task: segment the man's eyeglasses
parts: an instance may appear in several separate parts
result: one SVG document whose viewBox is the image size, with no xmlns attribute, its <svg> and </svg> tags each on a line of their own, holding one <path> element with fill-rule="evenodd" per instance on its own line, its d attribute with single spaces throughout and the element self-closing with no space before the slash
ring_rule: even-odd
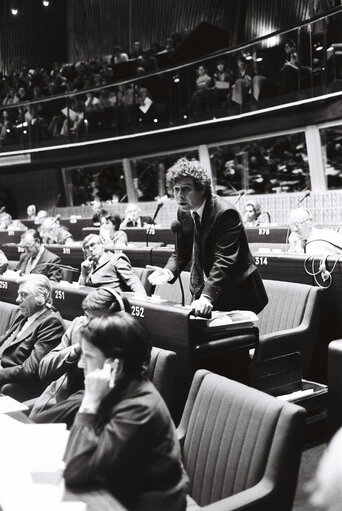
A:
<svg viewBox="0 0 342 511">
<path fill-rule="evenodd" d="M 20 244 L 19 246 L 24 249 L 31 248 L 36 242 L 34 241 L 30 243 Z"/>
</svg>

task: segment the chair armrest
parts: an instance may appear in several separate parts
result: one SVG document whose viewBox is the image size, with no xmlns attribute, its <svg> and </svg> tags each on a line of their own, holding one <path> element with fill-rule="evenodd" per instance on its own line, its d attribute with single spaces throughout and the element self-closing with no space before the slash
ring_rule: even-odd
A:
<svg viewBox="0 0 342 511">
<path fill-rule="evenodd" d="M 302 325 L 289 330 L 283 330 L 266 334 L 260 336 L 258 345 L 255 351 L 255 355 L 258 359 L 260 354 L 262 360 L 276 356 L 283 355 L 292 352 L 299 351 L 299 341 L 307 332 L 307 328 Z M 287 347 L 291 347 L 290 351 Z"/>
<path fill-rule="evenodd" d="M 274 486 L 270 481 L 264 478 L 256 485 L 248 489 L 226 498 L 208 505 L 201 507 L 201 511 L 264 511 L 269 508 L 270 503 Z"/>
</svg>

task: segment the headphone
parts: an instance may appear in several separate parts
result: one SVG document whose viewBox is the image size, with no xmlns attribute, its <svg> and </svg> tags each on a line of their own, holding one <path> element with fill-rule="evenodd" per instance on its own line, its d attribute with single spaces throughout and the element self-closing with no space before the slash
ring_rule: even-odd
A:
<svg viewBox="0 0 342 511">
<path fill-rule="evenodd" d="M 331 279 L 331 274 L 327 269 L 326 265 L 328 257 L 328 255 L 325 255 L 321 260 L 319 264 L 319 272 L 321 272 L 321 277 L 323 282 L 326 282 L 330 277 Z"/>
<path fill-rule="evenodd" d="M 35 304 L 38 306 L 42 306 L 46 304 L 46 300 L 43 295 L 39 295 L 34 297 Z"/>
<path fill-rule="evenodd" d="M 304 208 L 303 206 L 302 210 L 303 208 L 308 215 L 308 218 L 304 221 L 312 221 L 313 219 L 311 211 L 307 208 Z"/>
<path fill-rule="evenodd" d="M 120 311 L 126 311 L 127 313 L 127 308 L 125 305 L 124 300 L 120 293 L 109 287 L 103 286 L 105 287 L 98 288 L 104 290 L 111 294 L 114 299 L 116 300 L 120 307 Z"/>
</svg>

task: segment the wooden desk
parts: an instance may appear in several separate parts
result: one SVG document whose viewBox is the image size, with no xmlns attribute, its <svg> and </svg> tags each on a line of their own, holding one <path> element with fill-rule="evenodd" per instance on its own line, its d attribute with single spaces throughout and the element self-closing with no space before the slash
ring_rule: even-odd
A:
<svg viewBox="0 0 342 511">
<path fill-rule="evenodd" d="M 21 235 L 26 231 L 18 230 L 13 231 L 9 230 L 0 230 L 0 248 L 3 244 L 8 243 L 19 243 L 21 238 Z"/>
<path fill-rule="evenodd" d="M 160 243 L 165 245 L 170 244 L 174 244 L 175 240 L 174 234 L 172 232 L 169 228 L 156 228 L 151 229 L 149 233 L 148 240 L 149 244 L 154 242 L 156 243 Z M 129 242 L 142 242 L 146 243 L 146 228 L 127 228 L 122 231 L 126 232 Z M 83 239 L 87 234 L 94 233 L 99 233 L 99 228 L 89 226 L 83 229 Z"/>
</svg>

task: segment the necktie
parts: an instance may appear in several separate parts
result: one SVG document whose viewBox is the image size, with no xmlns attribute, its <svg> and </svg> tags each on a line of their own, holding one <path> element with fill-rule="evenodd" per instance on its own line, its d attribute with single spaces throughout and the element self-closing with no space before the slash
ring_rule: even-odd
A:
<svg viewBox="0 0 342 511">
<path fill-rule="evenodd" d="M 203 269 L 200 258 L 200 218 L 197 212 L 193 212 L 192 215 L 194 222 L 193 248 L 192 255 L 192 261 L 190 273 L 190 291 L 194 300 L 199 298 L 204 285 L 204 280 Z"/>
</svg>

